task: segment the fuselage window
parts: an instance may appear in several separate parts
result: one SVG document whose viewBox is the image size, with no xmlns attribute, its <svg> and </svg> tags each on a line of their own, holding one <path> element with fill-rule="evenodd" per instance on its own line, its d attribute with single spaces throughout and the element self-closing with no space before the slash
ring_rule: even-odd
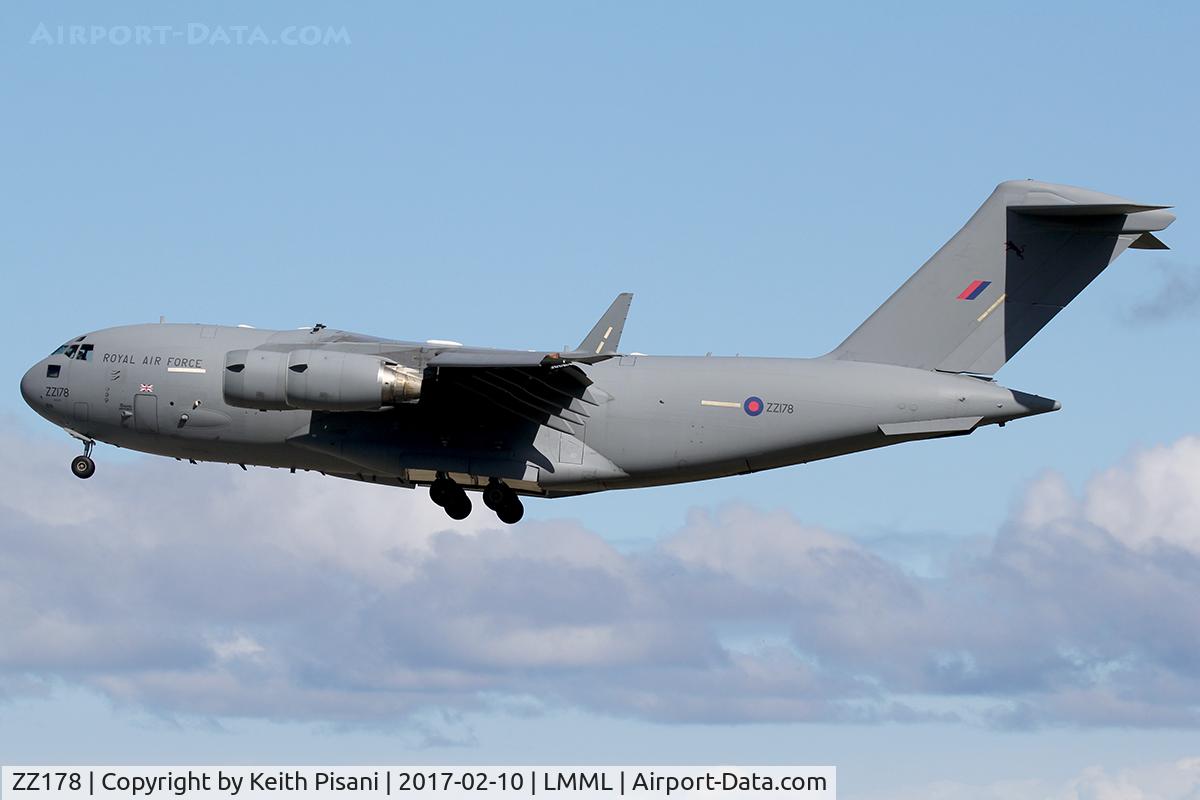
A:
<svg viewBox="0 0 1200 800">
<path fill-rule="evenodd" d="M 48 378 L 57 378 L 60 376 L 61 366 L 57 364 L 47 365 L 46 376 Z"/>
</svg>

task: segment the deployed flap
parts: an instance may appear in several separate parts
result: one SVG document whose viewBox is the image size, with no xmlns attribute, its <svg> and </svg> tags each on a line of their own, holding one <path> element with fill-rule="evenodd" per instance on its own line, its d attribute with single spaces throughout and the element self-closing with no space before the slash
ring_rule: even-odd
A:
<svg viewBox="0 0 1200 800">
<path fill-rule="evenodd" d="M 427 392 L 423 392 L 421 402 L 436 406 L 450 407 L 466 393 L 484 402 L 473 404 L 472 413 L 488 413 L 501 412 L 580 437 L 591 408 L 600 403 L 589 388 L 591 381 L 578 366 L 568 364 L 549 368 L 541 366 L 527 367 L 479 366 L 439 369 Z"/>
<path fill-rule="evenodd" d="M 620 293 L 607 310 L 577 348 L 577 352 L 594 355 L 616 352 L 632 299 L 632 293 Z"/>
<path fill-rule="evenodd" d="M 456 348 L 436 351 L 425 364 L 434 372 L 421 399 L 422 403 L 447 406 L 465 393 L 481 399 L 485 402 L 474 406 L 479 413 L 499 412 L 551 428 L 582 439 L 590 407 L 598 406 L 604 400 L 593 392 L 585 366 L 609 359 L 615 355 L 632 297 L 631 293 L 621 293 L 576 350 L 563 352 Z"/>
<path fill-rule="evenodd" d="M 1170 225 L 1175 216 L 1164 209 L 1081 188 L 1031 181 L 1010 181 L 1000 184 L 967 224 L 834 351 L 829 358 L 890 364 L 950 372 L 993 374 L 1134 241 L 1152 248 L 1159 240 L 1145 237 Z"/>
</svg>

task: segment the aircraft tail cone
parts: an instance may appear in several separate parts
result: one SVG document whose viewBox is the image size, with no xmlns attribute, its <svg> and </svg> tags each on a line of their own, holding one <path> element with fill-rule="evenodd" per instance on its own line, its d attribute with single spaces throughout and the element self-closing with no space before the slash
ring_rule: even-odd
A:
<svg viewBox="0 0 1200 800">
<path fill-rule="evenodd" d="M 1021 416 L 1039 414 L 1057 411 L 1062 408 L 1062 404 L 1056 400 L 1018 391 L 1012 390 L 1013 399 L 1027 412 Z"/>
</svg>

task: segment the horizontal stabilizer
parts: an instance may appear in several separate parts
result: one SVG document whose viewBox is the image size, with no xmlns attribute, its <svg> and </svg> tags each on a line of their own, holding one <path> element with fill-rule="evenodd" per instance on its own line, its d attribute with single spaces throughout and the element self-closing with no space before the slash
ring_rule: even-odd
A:
<svg viewBox="0 0 1200 800">
<path fill-rule="evenodd" d="M 1167 209 L 1171 206 L 1153 205 L 1142 205 L 1130 203 L 1111 203 L 1107 204 L 1073 204 L 1037 205 L 1017 205 L 1009 207 L 1016 213 L 1039 216 L 1055 216 L 1072 217 L 1087 216 L 1120 215 Z"/>
<path fill-rule="evenodd" d="M 1144 232 L 1130 244 L 1130 249 L 1166 250 L 1170 249 L 1165 243 L 1149 232 Z"/>
</svg>

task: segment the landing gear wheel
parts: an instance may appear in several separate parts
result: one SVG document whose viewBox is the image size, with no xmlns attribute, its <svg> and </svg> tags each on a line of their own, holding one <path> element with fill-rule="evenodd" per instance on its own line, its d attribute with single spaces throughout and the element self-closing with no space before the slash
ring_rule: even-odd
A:
<svg viewBox="0 0 1200 800">
<path fill-rule="evenodd" d="M 453 520 L 464 520 L 471 513 L 472 507 L 471 501 L 465 491 L 456 483 L 443 473 L 439 473 L 436 479 L 430 486 L 430 497 L 433 502 L 444 509 Z"/>
<path fill-rule="evenodd" d="M 485 488 L 482 493 L 482 500 L 485 506 L 493 511 L 497 511 L 510 501 L 514 496 L 509 488 L 505 484 L 494 478 L 493 478 Z"/>
<path fill-rule="evenodd" d="M 430 486 L 429 492 L 431 500 L 437 505 L 444 508 L 451 502 L 454 496 L 454 490 L 458 488 L 456 484 L 447 478 L 439 477 Z"/>
<path fill-rule="evenodd" d="M 453 501 L 445 506 L 446 513 L 451 519 L 458 520 L 462 520 L 468 517 L 472 509 L 472 503 L 464 491 L 460 497 L 453 499 Z"/>
<path fill-rule="evenodd" d="M 495 512 L 500 520 L 507 524 L 515 524 L 523 517 L 524 509 L 519 497 L 510 487 L 498 478 L 492 478 L 482 493 L 482 500 L 487 507 Z"/>
<path fill-rule="evenodd" d="M 84 479 L 90 478 L 95 472 L 96 467 L 94 462 L 88 455 L 81 455 L 74 458 L 71 463 L 71 468 L 74 475 L 79 478 Z"/>
<path fill-rule="evenodd" d="M 518 522 L 522 519 L 524 512 L 523 505 L 518 497 L 514 494 L 507 503 L 496 510 L 498 518 L 505 524 L 514 524 Z"/>
</svg>

